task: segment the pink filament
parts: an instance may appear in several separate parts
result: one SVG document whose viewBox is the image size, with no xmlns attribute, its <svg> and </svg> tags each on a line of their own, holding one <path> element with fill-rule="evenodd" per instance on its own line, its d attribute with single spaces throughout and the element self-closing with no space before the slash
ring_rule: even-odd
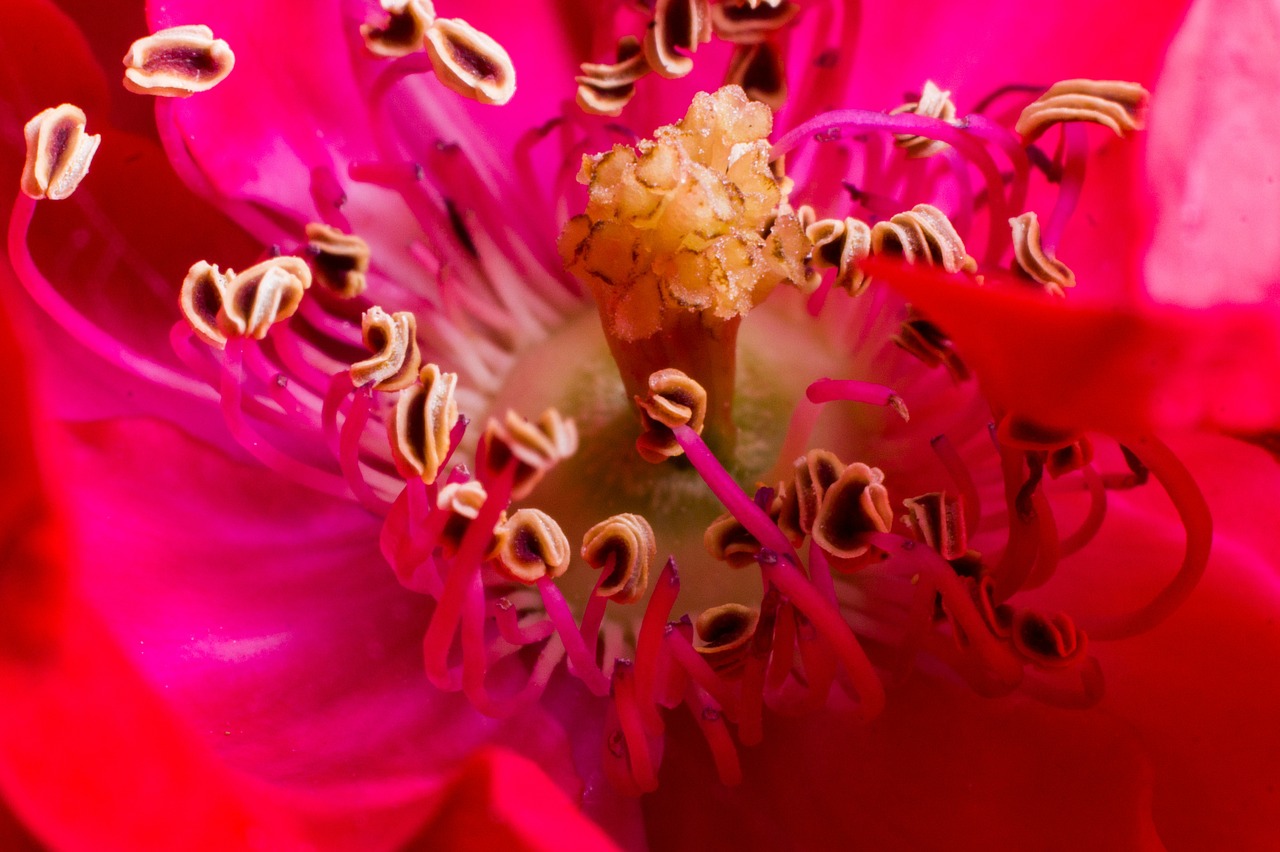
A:
<svg viewBox="0 0 1280 852">
<path fill-rule="evenodd" d="M 1041 247 L 1046 254 L 1052 256 L 1077 205 L 1083 189 L 1088 151 L 1085 128 L 1078 123 L 1068 122 L 1062 125 L 1062 146 L 1063 166 L 1058 195 L 1054 208 L 1042 232 Z"/>
<path fill-rule="evenodd" d="M 666 631 L 665 638 L 666 647 L 675 663 L 688 675 L 690 680 L 715 699 L 720 706 L 728 709 L 731 716 L 737 716 L 736 709 L 739 703 L 735 697 L 729 683 L 722 678 L 694 648 L 688 635 L 679 626 L 670 625 Z"/>
<path fill-rule="evenodd" d="M 972 538 L 978 531 L 981 519 L 981 503 L 978 491 L 968 467 L 961 458 L 954 446 L 945 435 L 938 435 L 930 441 L 931 447 L 942 463 L 948 474 L 960 492 L 968 536 Z"/>
<path fill-rule="evenodd" d="M 593 649 L 588 648 L 577 625 L 567 602 L 553 581 L 546 575 L 537 580 L 537 587 L 542 596 L 547 614 L 566 649 L 572 671 L 592 693 L 602 696 L 608 694 L 609 682 L 597 666 Z"/>
<path fill-rule="evenodd" d="M 1062 557 L 1066 557 L 1080 550 L 1090 542 L 1101 528 L 1106 515 L 1107 505 L 1106 491 L 1101 477 L 1091 463 L 1082 469 L 1084 483 L 1089 492 L 1090 502 L 1088 513 L 1078 529 L 1062 540 L 1059 550 Z"/>
<path fill-rule="evenodd" d="M 758 558 L 766 580 L 774 585 L 810 620 L 821 635 L 832 644 L 843 669 L 849 677 L 860 703 L 859 711 L 863 720 L 871 720 L 883 710 L 885 698 L 882 684 L 853 633 L 835 608 L 831 606 L 789 561 L 763 549 Z"/>
<path fill-rule="evenodd" d="M 345 477 L 362 506 L 379 517 L 385 517 L 391 505 L 374 492 L 367 482 L 359 458 L 359 442 L 371 412 L 372 386 L 366 386 L 356 390 L 352 407 L 341 429 L 339 448 L 339 463 Z"/>
<path fill-rule="evenodd" d="M 1044 487 L 1039 487 L 1031 498 L 1034 507 L 1038 546 L 1034 566 L 1023 586 L 1023 590 L 1038 588 L 1052 578 L 1059 560 L 1058 528 L 1052 511 L 1052 507 L 1045 494 Z"/>
<path fill-rule="evenodd" d="M 603 621 L 609 599 L 605 596 L 599 594 L 599 590 L 612 573 L 613 559 L 611 556 L 609 562 L 601 570 L 596 583 L 586 605 L 580 630 L 585 646 L 590 649 L 597 649 L 600 628 Z"/>
<path fill-rule="evenodd" d="M 665 628 L 680 589 L 679 575 L 674 558 L 669 558 L 656 582 L 642 619 L 636 643 L 635 658 L 636 690 L 645 716 L 646 726 L 651 730 L 659 730 L 662 724 L 656 709 L 656 690 L 659 658 Z"/>
<path fill-rule="evenodd" d="M 896 392 L 886 386 L 860 381 L 824 378 L 811 383 L 806 390 L 806 398 L 817 405 L 842 400 L 890 407 L 905 420 L 910 419 L 904 401 Z"/>
<path fill-rule="evenodd" d="M 1125 444 L 1156 477 L 1171 499 L 1185 529 L 1186 539 L 1184 556 L 1175 577 L 1148 604 L 1129 614 L 1107 619 L 1086 631 L 1093 639 L 1106 640 L 1128 638 L 1148 631 L 1160 624 L 1186 600 L 1200 580 L 1209 559 L 1213 534 L 1212 518 L 1204 497 L 1193 477 L 1168 447 L 1152 436 L 1146 436 Z"/>
<path fill-rule="evenodd" d="M 996 145 L 1002 150 L 1013 168 L 1013 183 L 1009 190 L 1009 208 L 1014 211 L 1023 211 L 1029 185 L 1030 166 L 1026 151 L 1019 143 L 1018 139 L 1007 129 L 993 122 L 985 116 L 975 112 L 964 117 L 964 128 L 987 143 Z M 1005 239 L 1011 239 L 1011 233 L 1002 229 L 1000 233 L 1006 235 Z"/>
<path fill-rule="evenodd" d="M 639 789 L 644 792 L 651 792 L 657 788 L 656 770 L 649 747 L 648 740 L 635 692 L 634 672 L 631 663 L 620 660 L 614 670 L 613 685 L 614 701 L 619 721 L 627 746 L 632 774 Z"/>
<path fill-rule="evenodd" d="M 508 598 L 499 598 L 487 603 L 487 614 L 494 619 L 500 635 L 504 640 L 514 645 L 522 646 L 536 643 L 545 639 L 554 633 L 554 626 L 547 620 L 541 620 L 527 627 L 520 626 L 517 609 Z"/>
<path fill-rule="evenodd" d="M 996 600 L 1005 600 L 1023 587 L 1034 566 L 1039 545 L 1039 527 L 1035 516 L 1024 516 L 1017 506 L 1017 495 L 1021 487 L 1024 473 L 1023 453 L 1001 446 L 1000 452 L 1007 506 L 1009 532 L 1007 544 L 997 564 L 992 570 Z"/>
<path fill-rule="evenodd" d="M 735 786 L 742 782 L 742 771 L 736 747 L 728 730 L 720 707 L 695 684 L 691 683 L 686 691 L 686 702 L 711 751 L 721 783 L 727 786 Z"/>
<path fill-rule="evenodd" d="M 765 682 L 766 698 L 780 690 L 793 671 L 795 655 L 796 635 L 796 627 L 793 607 L 787 602 L 779 606 L 773 629 L 772 653 L 769 659 L 765 674 Z"/>
</svg>

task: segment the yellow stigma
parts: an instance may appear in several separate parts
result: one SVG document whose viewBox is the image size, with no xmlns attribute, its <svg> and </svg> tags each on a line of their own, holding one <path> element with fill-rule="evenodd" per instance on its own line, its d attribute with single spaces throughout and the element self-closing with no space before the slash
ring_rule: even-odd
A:
<svg viewBox="0 0 1280 852">
<path fill-rule="evenodd" d="M 806 237 L 768 160 L 772 114 L 766 106 L 750 101 L 738 86 L 728 86 L 713 94 L 697 94 L 683 121 L 657 129 L 653 139 L 584 158 L 579 180 L 590 188 L 586 212 L 568 221 L 558 244 L 566 268 L 589 286 L 629 395 L 642 395 L 650 373 L 672 367 L 679 368 L 708 389 L 710 423 L 729 433 L 737 323 L 780 283 L 805 284 Z"/>
</svg>

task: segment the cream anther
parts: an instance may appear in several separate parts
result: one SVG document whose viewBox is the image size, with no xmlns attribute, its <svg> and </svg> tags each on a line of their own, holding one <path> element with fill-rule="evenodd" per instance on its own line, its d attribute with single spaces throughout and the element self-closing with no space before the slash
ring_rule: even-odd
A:
<svg viewBox="0 0 1280 852">
<path fill-rule="evenodd" d="M 402 467 L 418 475 L 427 484 L 434 483 L 450 450 L 451 432 L 458 420 L 459 413 L 455 397 L 457 374 L 441 372 L 437 365 L 429 363 L 421 370 L 418 383 L 400 392 L 393 417 L 388 422 L 390 444 L 393 456 Z"/>
<path fill-rule="evenodd" d="M 43 110 L 24 125 L 26 155 L 20 186 L 24 194 L 36 199 L 60 200 L 70 196 L 86 175 L 101 138 L 84 132 L 86 121 L 85 113 L 75 105 L 65 104 Z"/>
<path fill-rule="evenodd" d="M 416 336 L 416 319 L 411 312 L 398 312 L 388 315 L 380 306 L 373 306 L 362 315 L 362 333 L 365 344 L 374 353 L 373 357 L 351 364 L 350 373 L 353 385 L 359 388 L 372 382 L 379 391 L 398 391 L 410 386 L 417 378 L 422 363 Z"/>
<path fill-rule="evenodd" d="M 433 22 L 426 32 L 426 48 L 437 77 L 444 85 L 461 95 L 485 104 L 501 105 L 507 103 L 515 93 L 515 69 L 508 53 L 497 41 L 460 19 L 439 18 Z"/>
<path fill-rule="evenodd" d="M 235 61 L 234 53 L 224 40 L 214 38 L 212 30 L 205 25 L 184 25 L 165 29 L 135 41 L 123 59 L 126 68 L 123 81 L 124 86 L 134 93 L 168 97 L 185 97 L 211 89 L 225 79 L 232 71 Z"/>
<path fill-rule="evenodd" d="M 306 263 L 298 257 L 280 256 L 263 261 L 238 274 L 225 286 L 222 309 L 218 317 L 219 329 L 228 337 L 250 337 L 261 340 L 265 337 L 271 326 L 292 316 L 312 282 L 312 274 Z"/>
</svg>

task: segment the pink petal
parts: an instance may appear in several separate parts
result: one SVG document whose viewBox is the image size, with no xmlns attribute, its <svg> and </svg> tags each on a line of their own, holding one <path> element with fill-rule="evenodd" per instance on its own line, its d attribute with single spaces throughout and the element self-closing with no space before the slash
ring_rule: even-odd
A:
<svg viewBox="0 0 1280 852">
<path fill-rule="evenodd" d="M 1149 135 L 1149 169 L 1157 226 L 1146 268 L 1148 289 L 1157 301 L 1196 306 L 1225 302 L 1262 302 L 1280 297 L 1280 184 L 1280 153 L 1274 142 L 1280 132 L 1280 115 L 1274 107 L 1280 97 L 1280 71 L 1274 59 L 1280 52 L 1280 15 L 1273 6 L 1217 0 L 1197 0 L 1172 46 L 1154 98 Z"/>
</svg>

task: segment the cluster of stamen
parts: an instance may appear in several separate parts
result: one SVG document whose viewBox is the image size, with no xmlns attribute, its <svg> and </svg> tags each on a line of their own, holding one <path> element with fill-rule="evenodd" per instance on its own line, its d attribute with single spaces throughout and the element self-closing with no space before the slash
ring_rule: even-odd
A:
<svg viewBox="0 0 1280 852">
<path fill-rule="evenodd" d="M 1103 523 L 1106 488 L 1139 486 L 1150 472 L 1168 489 L 1188 532 L 1179 575 L 1148 606 L 1089 628 L 1093 640 L 1128 636 L 1158 624 L 1188 595 L 1207 559 L 1210 522 L 1195 483 L 1168 450 L 1151 438 L 1126 438 L 1127 475 L 1098 473 L 1090 437 L 991 412 L 1008 520 L 1006 543 L 993 559 L 969 547 L 986 521 L 968 464 L 941 434 L 930 444 L 950 481 L 903 502 L 903 517 L 895 519 L 882 469 L 801 442 L 783 460 L 801 453 L 776 485 L 745 493 L 720 459 L 733 445 L 715 441 L 732 430 L 733 361 L 738 323 L 781 282 L 812 294 L 811 311 L 821 311 L 823 277 L 853 298 L 873 286 L 858 265 L 874 255 L 978 278 L 1007 262 L 1058 296 L 1075 278 L 1055 256 L 1056 239 L 1078 193 L 1080 147 L 1067 140 L 1045 173 L 1060 195 L 1042 236 L 1035 212 L 1008 218 L 1027 198 L 1031 144 L 1056 123 L 1097 123 L 1120 133 L 1138 127 L 1146 93 L 1132 84 L 1067 80 L 1027 107 L 1014 133 L 975 115 L 958 122 L 948 93 L 928 82 L 918 101 L 889 113 L 835 112 L 801 126 L 770 148 L 771 113 L 736 87 L 696 98 L 686 119 L 633 148 L 621 146 L 582 163 L 590 205 L 566 225 L 559 246 L 565 268 L 588 284 L 642 430 L 635 447 L 650 462 L 680 456 L 727 510 L 704 530 L 710 564 L 687 571 L 758 570 L 763 595 L 751 605 L 732 601 L 685 614 L 678 607 L 682 575 L 673 558 L 656 572 L 664 532 L 639 513 L 619 512 L 589 527 L 578 555 L 599 577 L 577 612 L 558 584 L 573 570 L 573 555 L 561 523 L 540 508 L 510 509 L 578 447 L 577 425 L 554 408 L 531 422 L 514 413 L 490 420 L 475 443 L 474 472 L 457 460 L 469 422 L 460 412 L 458 375 L 423 361 L 417 326 L 435 315 L 385 310 L 362 295 L 384 280 L 365 242 L 334 220 L 299 226 L 297 256 L 277 252 L 239 274 L 200 260 L 182 282 L 172 342 L 190 373 L 184 384 L 217 393 L 230 433 L 266 466 L 317 491 L 356 501 L 383 520 L 380 547 L 402 584 L 436 599 L 423 645 L 426 676 L 438 689 L 463 692 L 478 710 L 494 716 L 513 714 L 537 699 L 560 671 L 606 702 L 605 771 L 626 792 L 656 787 L 666 715 L 681 706 L 693 714 L 726 784 L 742 777 L 735 742 L 759 743 L 770 711 L 794 713 L 840 703 L 865 720 L 884 709 L 884 685 L 904 676 L 921 655 L 942 663 L 983 696 L 1022 692 L 1061 706 L 1087 706 L 1099 698 L 1102 680 L 1085 632 L 1069 616 L 1021 606 L 1014 596 L 1051 578 L 1059 558 L 1086 545 Z M 646 40 L 623 40 L 616 66 L 585 66 L 580 90 L 619 110 L 642 73 L 686 74 L 689 52 L 715 31 L 756 63 L 797 10 L 787 2 L 706 3 L 657 2 Z M 898 175 L 863 172 L 853 208 L 830 220 L 791 209 L 779 159 L 802 141 L 837 142 L 846 131 L 889 136 L 899 157 L 938 156 L 954 217 L 927 203 L 907 207 Z M 396 58 L 425 50 L 445 84 L 481 101 L 502 102 L 514 81 L 505 52 L 463 23 L 437 19 L 427 0 L 386 0 L 387 21 L 361 31 L 371 51 Z M 12 228 L 25 229 L 37 198 L 66 198 L 84 176 L 99 138 L 85 135 L 82 111 L 62 104 L 27 124 L 28 154 Z M 217 84 L 233 61 L 205 27 L 185 27 L 135 43 L 130 81 L 152 94 L 187 94 Z M 963 380 L 968 375 L 939 321 L 912 311 L 901 326 L 897 342 Z M 852 379 L 822 379 L 809 386 L 805 404 L 815 407 L 839 400 L 907 409 L 892 389 Z M 1087 519 L 1060 537 L 1043 477 L 1080 476 L 1091 501 Z M 491 667 L 523 651 L 527 680 L 512 694 L 496 694 L 487 677 Z M 38 299 L 51 288 L 20 249 L 13 266 Z M 985 245 L 971 257 L 963 239 L 975 210 L 989 218 Z M 352 167 L 389 185 L 422 179 L 422 171 Z M 465 233 L 461 215 L 447 202 L 437 220 Z M 464 256 L 481 263 L 476 242 L 460 239 Z M 78 314 L 50 311 L 70 326 L 88 326 Z M 980 205 L 970 187 L 975 174 L 986 184 Z M 313 275 L 325 285 L 303 305 Z M 1009 161 L 1004 172 L 994 166 L 993 150 Z"/>
</svg>

